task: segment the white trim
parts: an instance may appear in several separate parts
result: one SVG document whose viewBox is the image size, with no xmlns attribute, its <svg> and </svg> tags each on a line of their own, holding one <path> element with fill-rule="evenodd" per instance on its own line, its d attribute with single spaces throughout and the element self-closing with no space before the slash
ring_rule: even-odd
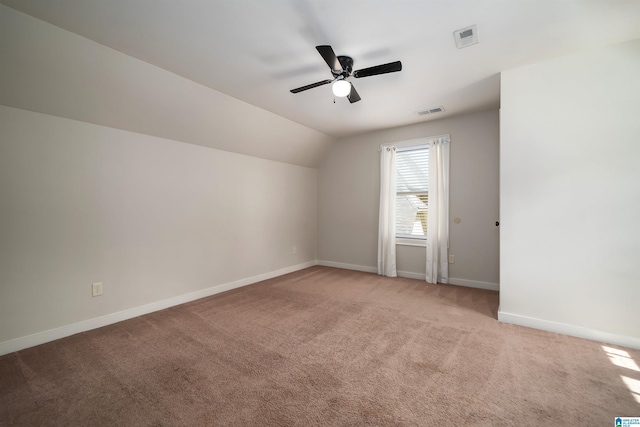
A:
<svg viewBox="0 0 640 427">
<path fill-rule="evenodd" d="M 404 143 L 399 143 L 402 145 L 396 145 L 396 150 L 397 152 L 401 152 L 419 150 L 429 149 L 429 145 L 425 140 L 420 140 L 421 141 L 425 141 L 424 143 L 421 143 L 404 145 Z M 414 141 L 418 141 L 418 140 L 414 140 Z"/>
<path fill-rule="evenodd" d="M 0 343 L 0 356 L 27 348 L 42 344 L 82 332 L 91 330 L 150 313 L 227 291 L 269 279 L 317 265 L 315 260 L 304 263 L 228 283 L 217 285 L 201 290 L 121 311 L 86 320 L 76 323 L 22 337 Z"/>
<path fill-rule="evenodd" d="M 370 273 L 377 273 L 377 267 L 371 267 L 358 265 L 341 263 L 337 262 L 330 261 L 318 260 L 316 265 L 331 267 L 358 271 Z"/>
<path fill-rule="evenodd" d="M 466 287 L 490 290 L 495 291 L 499 291 L 499 285 L 494 283 L 463 279 L 449 278 L 449 285 L 461 286 Z M 318 260 L 316 265 L 325 266 L 345 269 L 373 273 L 377 273 L 377 269 L 373 267 L 335 262 L 331 261 Z M 426 274 L 407 271 L 397 271 L 398 278 L 399 277 L 421 280 L 426 280 Z"/>
<path fill-rule="evenodd" d="M 453 278 L 449 278 L 447 283 L 441 285 L 450 285 L 481 289 L 495 291 L 499 291 L 499 285 L 494 283 L 462 279 Z M 422 273 L 418 273 L 405 271 L 398 271 L 397 273 L 399 277 L 412 278 L 410 279 L 426 280 L 426 274 Z"/>
<path fill-rule="evenodd" d="M 422 247 L 426 248 L 426 238 L 413 238 L 397 237 L 396 235 L 396 245 L 409 246 Z"/>
<path fill-rule="evenodd" d="M 425 274 L 406 271 L 397 271 L 398 277 L 400 277 L 425 281 L 426 277 L 426 275 Z"/>
<path fill-rule="evenodd" d="M 448 280 L 448 284 L 459 286 L 475 288 L 496 291 L 500 291 L 500 285 L 495 283 L 479 281 L 465 279 L 451 278 L 451 276 Z"/>
<path fill-rule="evenodd" d="M 636 349 L 640 349 L 640 338 L 620 335 L 596 330 L 579 326 L 530 317 L 506 312 L 498 309 L 498 320 L 502 322 L 557 333 L 600 342 L 623 346 Z"/>
</svg>

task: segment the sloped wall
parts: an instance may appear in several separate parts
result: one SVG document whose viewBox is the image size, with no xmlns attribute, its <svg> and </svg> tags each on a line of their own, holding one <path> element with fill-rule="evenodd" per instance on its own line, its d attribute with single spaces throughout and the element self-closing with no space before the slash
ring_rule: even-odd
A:
<svg viewBox="0 0 640 427">
<path fill-rule="evenodd" d="M 7 7 L 0 4 L 0 104 L 116 128 L 308 167 L 317 167 L 319 160 L 336 139 L 142 61 Z"/>
</svg>

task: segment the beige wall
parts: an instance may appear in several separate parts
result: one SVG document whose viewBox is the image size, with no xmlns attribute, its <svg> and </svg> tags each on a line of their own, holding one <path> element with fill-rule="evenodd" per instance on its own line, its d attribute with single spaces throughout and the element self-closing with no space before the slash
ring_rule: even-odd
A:
<svg viewBox="0 0 640 427">
<path fill-rule="evenodd" d="M 501 146 L 501 320 L 640 348 L 640 224 L 640 83 L 640 40 L 629 42 L 506 71 L 502 75 Z"/>
<path fill-rule="evenodd" d="M 317 170 L 276 162 L 81 122 L 0 106 L 0 263 L 0 348 L 3 342 L 93 319 L 267 273 L 315 262 L 316 255 Z M 104 295 L 92 299 L 90 289 L 93 282 L 104 282 Z"/>
<path fill-rule="evenodd" d="M 319 212 L 318 259 L 322 261 L 358 266 L 371 270 L 377 266 L 377 244 L 379 189 L 379 158 L 378 147 L 382 144 L 449 133 L 451 137 L 450 206 L 450 254 L 455 254 L 455 264 L 450 265 L 450 277 L 466 285 L 499 283 L 499 229 L 494 225 L 498 218 L 498 112 L 494 110 L 365 134 L 339 140 L 330 150 L 320 165 L 318 177 Z M 425 248 L 398 246 L 398 270 L 415 275 L 425 275 Z M 452 223 L 455 217 L 462 219 L 459 224 Z"/>
</svg>

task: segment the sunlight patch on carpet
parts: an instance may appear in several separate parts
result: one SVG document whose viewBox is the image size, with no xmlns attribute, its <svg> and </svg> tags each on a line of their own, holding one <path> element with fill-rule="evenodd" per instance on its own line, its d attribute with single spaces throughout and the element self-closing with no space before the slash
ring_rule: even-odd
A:
<svg viewBox="0 0 640 427">
<path fill-rule="evenodd" d="M 640 380 L 635 379 L 624 376 L 620 376 L 625 384 L 630 391 L 636 402 L 640 403 Z"/>
<path fill-rule="evenodd" d="M 636 362 L 631 357 L 627 351 L 622 350 L 609 347 L 605 346 L 602 346 L 603 349 L 607 354 L 610 360 L 614 365 L 625 368 L 640 372 L 640 368 Z"/>
<path fill-rule="evenodd" d="M 602 348 L 608 356 L 612 364 L 624 368 L 629 369 L 636 372 L 640 372 L 640 368 L 636 362 L 627 351 L 606 346 L 602 346 Z M 627 388 L 628 388 L 636 402 L 640 404 L 640 380 L 622 375 L 620 377 Z"/>
</svg>

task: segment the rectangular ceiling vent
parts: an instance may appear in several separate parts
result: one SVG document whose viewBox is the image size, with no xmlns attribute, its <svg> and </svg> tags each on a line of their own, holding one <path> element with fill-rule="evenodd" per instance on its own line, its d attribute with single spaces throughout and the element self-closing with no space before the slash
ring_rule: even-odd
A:
<svg viewBox="0 0 640 427">
<path fill-rule="evenodd" d="M 443 107 L 441 106 L 439 107 L 438 107 L 431 109 L 417 112 L 418 115 L 427 115 L 441 112 L 445 111 Z"/>
<path fill-rule="evenodd" d="M 479 43 L 477 32 L 477 25 L 473 25 L 468 27 L 458 30 L 454 32 L 454 36 L 456 44 L 459 49 L 475 44 Z"/>
</svg>

